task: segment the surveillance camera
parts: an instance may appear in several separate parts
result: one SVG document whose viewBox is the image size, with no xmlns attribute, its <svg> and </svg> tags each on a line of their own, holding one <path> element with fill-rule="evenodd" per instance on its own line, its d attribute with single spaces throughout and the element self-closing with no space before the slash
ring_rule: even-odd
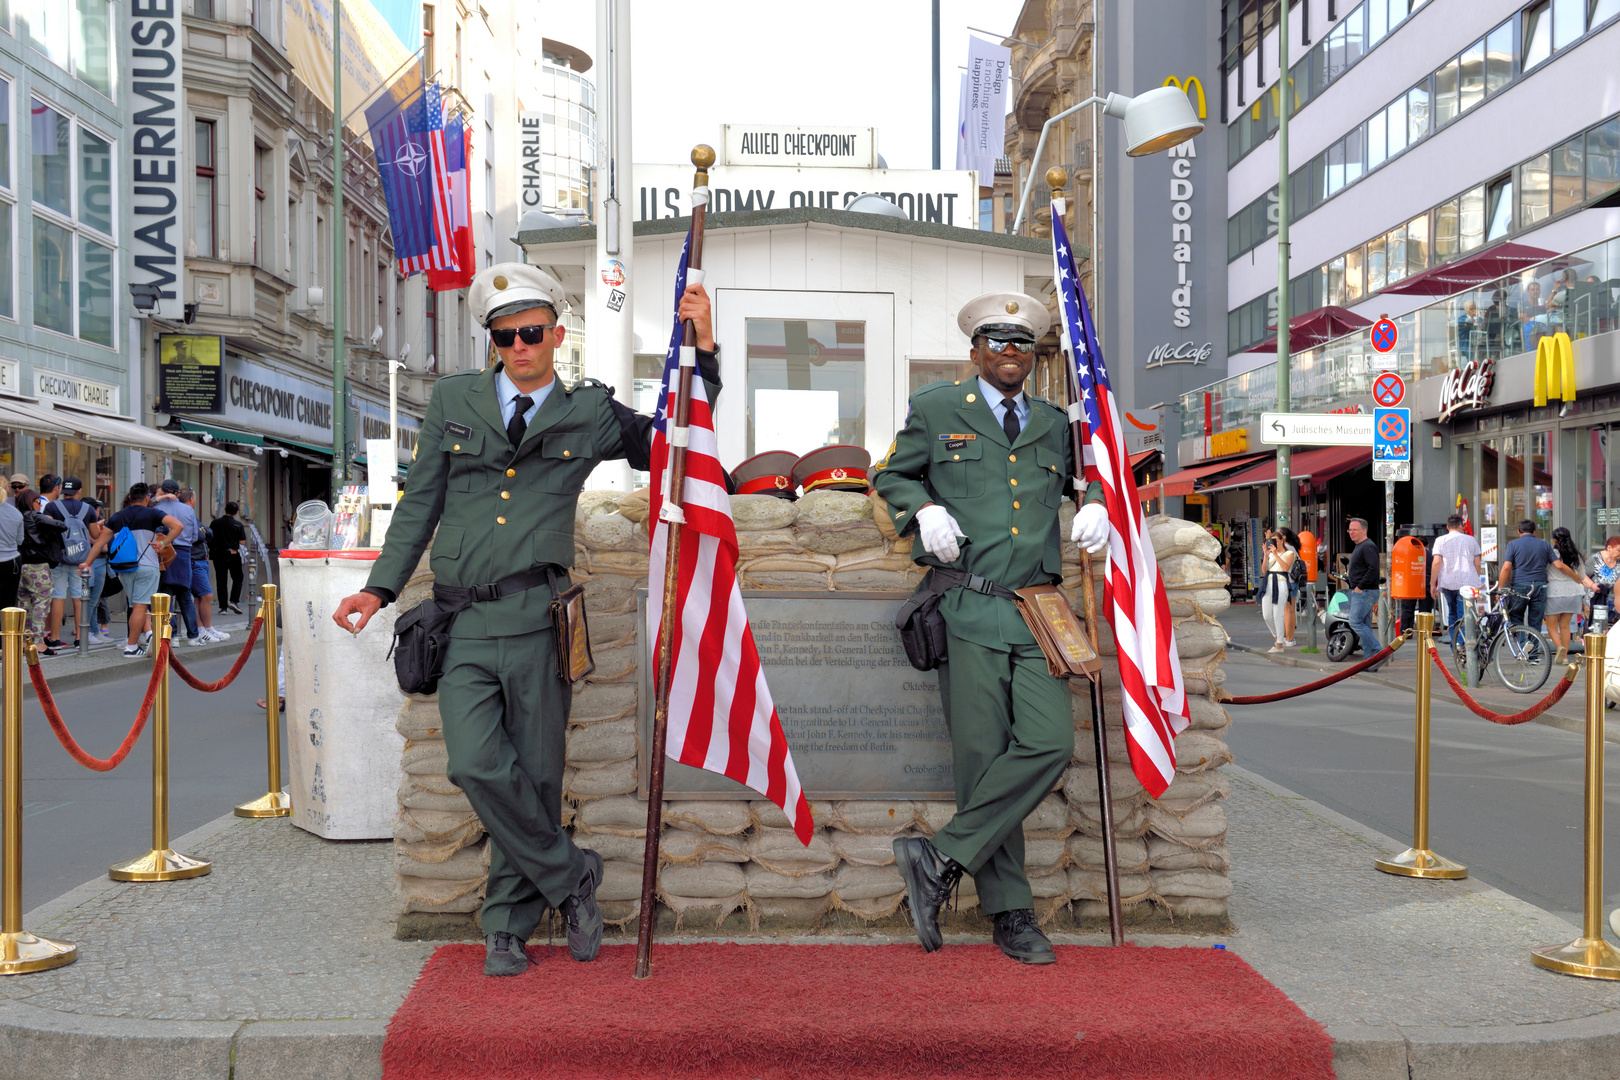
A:
<svg viewBox="0 0 1620 1080">
<path fill-rule="evenodd" d="M 381 342 L 384 334 L 383 328 L 377 324 L 370 338 L 371 347 L 374 348 Z"/>
<path fill-rule="evenodd" d="M 161 298 L 161 288 L 155 284 L 145 283 L 132 283 L 129 287 L 133 304 L 137 312 L 144 315 L 149 314 L 156 309 Z"/>
<path fill-rule="evenodd" d="M 410 355 L 411 351 L 411 345 L 408 341 L 402 347 L 400 352 L 399 359 L 402 362 L 406 361 Z"/>
</svg>

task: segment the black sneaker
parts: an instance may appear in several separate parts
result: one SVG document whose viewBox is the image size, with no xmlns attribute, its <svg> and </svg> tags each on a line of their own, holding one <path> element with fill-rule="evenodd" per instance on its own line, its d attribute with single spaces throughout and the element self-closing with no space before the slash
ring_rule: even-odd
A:
<svg viewBox="0 0 1620 1080">
<path fill-rule="evenodd" d="M 530 963 L 522 940 L 507 932 L 496 932 L 486 936 L 486 959 L 483 973 L 487 976 L 511 976 L 520 975 L 526 970 Z"/>
<path fill-rule="evenodd" d="M 939 853 L 928 839 L 916 837 L 902 837 L 894 840 L 892 845 L 897 867 L 906 886 L 914 924 L 925 952 L 935 951 L 943 946 L 943 938 L 939 923 L 939 914 L 950 892 L 964 872 L 964 868 L 953 860 Z"/>
<path fill-rule="evenodd" d="M 599 951 L 603 934 L 603 916 L 595 897 L 595 889 L 601 882 L 604 872 L 604 860 L 598 852 L 585 849 L 586 871 L 576 892 L 564 901 L 561 912 L 565 922 L 567 939 L 571 955 L 576 961 L 587 962 L 593 960 Z"/>
<path fill-rule="evenodd" d="M 1025 964 L 1048 964 L 1056 962 L 1055 950 L 1046 936 L 1040 929 L 1032 909 L 1016 909 L 998 913 L 993 916 L 993 940 L 1006 956 Z"/>
<path fill-rule="evenodd" d="M 229 604 L 229 611 L 239 615 L 244 614 L 244 611 L 237 603 L 233 602 Z"/>
</svg>

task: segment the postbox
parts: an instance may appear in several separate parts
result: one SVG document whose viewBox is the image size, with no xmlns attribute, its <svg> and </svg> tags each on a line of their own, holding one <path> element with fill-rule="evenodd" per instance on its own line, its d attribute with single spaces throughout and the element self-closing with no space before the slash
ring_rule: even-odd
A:
<svg viewBox="0 0 1620 1080">
<path fill-rule="evenodd" d="M 1396 541 L 1391 561 L 1390 596 L 1397 600 L 1422 600 L 1427 594 L 1425 588 L 1425 572 L 1426 550 L 1421 540 L 1407 535 Z"/>
</svg>

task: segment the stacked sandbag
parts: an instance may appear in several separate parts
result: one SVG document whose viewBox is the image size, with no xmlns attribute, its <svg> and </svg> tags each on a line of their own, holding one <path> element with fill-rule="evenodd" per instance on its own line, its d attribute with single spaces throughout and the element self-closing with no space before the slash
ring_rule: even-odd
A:
<svg viewBox="0 0 1620 1080">
<path fill-rule="evenodd" d="M 699 929 L 812 928 L 856 931 L 877 922 L 905 926 L 904 892 L 891 851 L 894 837 L 936 833 L 955 813 L 950 801 L 866 799 L 811 803 L 815 832 L 808 848 L 799 842 L 779 808 L 762 799 L 667 799 L 661 809 L 660 868 L 655 897 L 677 925 Z M 1157 803 L 1136 782 L 1125 751 L 1112 637 L 1100 619 L 1114 815 L 1123 898 L 1135 917 L 1159 916 L 1171 929 L 1224 923 L 1226 907 L 1225 782 L 1217 770 L 1230 758 L 1222 738 L 1229 719 L 1209 694 L 1219 684 L 1225 637 L 1215 619 L 1226 603 L 1211 537 L 1196 525 L 1160 517 L 1151 523 L 1192 696 L 1193 726 L 1177 740 L 1178 779 Z M 563 817 L 577 844 L 602 854 L 606 875 L 597 893 L 609 922 L 622 927 L 638 916 L 648 808 L 640 792 L 637 591 L 647 585 L 647 492 L 591 491 L 580 496 L 574 580 L 583 582 L 596 671 L 575 687 L 567 735 Z M 732 497 L 740 553 L 738 575 L 744 588 L 791 591 L 910 591 L 922 577 L 881 500 L 850 492 L 816 491 L 795 502 L 759 494 Z M 402 934 L 457 917 L 468 936 L 484 892 L 489 843 L 463 794 L 448 781 L 436 698 L 412 698 L 401 712 L 398 728 L 406 738 L 395 838 Z M 1086 688 L 1075 684 L 1077 760 L 1024 824 L 1026 866 L 1039 915 L 1050 923 L 1103 914 L 1102 843 Z M 1079 610 L 1080 552 L 1065 543 L 1064 582 Z M 977 905 L 971 878 L 956 897 L 959 910 Z M 431 580 L 425 577 L 400 599 L 407 608 Z"/>
</svg>

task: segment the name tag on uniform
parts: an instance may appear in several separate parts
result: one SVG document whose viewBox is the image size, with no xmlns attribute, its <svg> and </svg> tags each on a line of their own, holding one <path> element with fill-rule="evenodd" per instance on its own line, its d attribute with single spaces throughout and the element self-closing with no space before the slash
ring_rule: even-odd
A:
<svg viewBox="0 0 1620 1080">
<path fill-rule="evenodd" d="M 962 448 L 966 445 L 966 440 L 962 439 L 953 439 L 946 442 L 945 448 L 948 450 L 954 450 Z"/>
<path fill-rule="evenodd" d="M 971 441 L 976 439 L 976 434 L 969 433 L 965 434 L 954 434 L 940 434 L 937 438 L 941 441 L 947 441 L 951 442 L 960 441 Z"/>
<path fill-rule="evenodd" d="M 472 434 L 472 430 L 469 426 L 454 422 L 447 421 L 444 425 L 446 431 L 454 435 L 464 438 L 469 438 Z"/>
</svg>

